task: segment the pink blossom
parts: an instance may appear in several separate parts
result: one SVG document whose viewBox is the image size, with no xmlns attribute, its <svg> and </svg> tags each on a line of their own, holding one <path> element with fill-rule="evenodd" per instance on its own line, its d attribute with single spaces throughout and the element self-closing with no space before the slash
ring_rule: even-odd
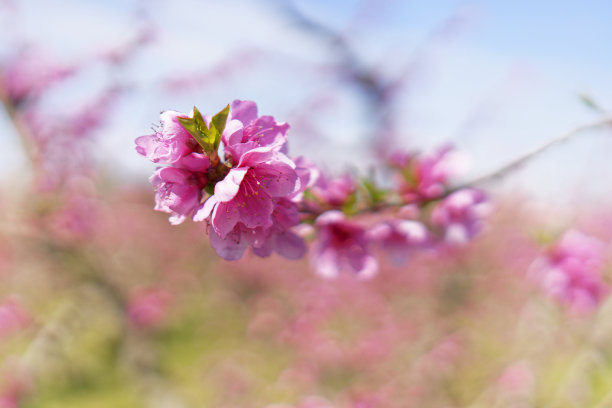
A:
<svg viewBox="0 0 612 408">
<path fill-rule="evenodd" d="M 226 123 L 210 123 L 218 119 L 204 117 L 205 125 L 209 128 L 207 136 L 213 138 L 211 146 L 220 146 L 223 150 L 219 152 L 206 151 L 202 154 L 199 144 L 177 119 L 183 115 L 170 111 L 162 113 L 161 128 L 153 135 L 140 137 L 136 141 L 138 152 L 155 162 L 171 166 L 158 169 L 150 180 L 156 187 L 156 210 L 172 213 L 170 219 L 173 224 L 179 224 L 192 214 L 194 221 L 208 221 L 211 243 L 219 255 L 228 260 L 240 259 L 246 247 L 251 246 L 259 256 L 268 256 L 273 250 L 288 258 L 300 257 L 305 249 L 303 240 L 287 229 L 299 223 L 296 204 L 290 201 L 303 191 L 301 184 L 308 185 L 310 178 L 307 168 L 301 168 L 298 176 L 295 163 L 286 155 L 286 136 L 289 125 L 277 122 L 270 116 L 257 117 L 257 107 L 254 102 L 236 100 L 230 105 Z M 204 191 L 213 193 L 202 205 Z M 194 116 L 199 113 L 194 109 Z"/>
<path fill-rule="evenodd" d="M 256 148 L 264 146 L 273 147 L 273 150 L 281 151 L 286 154 L 286 146 L 287 132 L 290 126 L 286 123 L 277 123 L 272 116 L 265 116 L 257 117 L 257 107 L 255 102 L 235 100 L 231 104 L 227 123 L 223 133 L 222 140 L 225 150 L 225 159 L 235 164 L 239 162 L 243 154 Z"/>
<path fill-rule="evenodd" d="M 389 252 L 394 263 L 400 265 L 405 263 L 411 250 L 425 248 L 429 241 L 429 234 L 425 226 L 421 223 L 417 221 L 407 220 L 391 220 L 376 225 L 368 231 L 368 236 L 371 241 L 376 243 L 383 249 Z"/>
<path fill-rule="evenodd" d="M 299 224 L 300 220 L 297 204 L 285 198 L 276 199 L 274 210 L 272 215 L 273 219 L 273 225 L 266 232 L 266 236 L 262 241 L 260 246 L 253 248 L 253 252 L 260 257 L 268 257 L 273 251 L 288 259 L 300 259 L 306 253 L 306 246 L 303 239 L 294 232 L 289 229 Z"/>
<path fill-rule="evenodd" d="M 417 156 L 404 152 L 396 152 L 390 159 L 391 165 L 399 170 L 399 190 L 401 195 L 405 202 L 410 203 L 431 200 L 441 197 L 445 192 L 450 178 L 459 172 L 464 163 L 461 156 L 455 152 L 450 147 L 446 146 L 430 154 L 426 154 Z"/>
<path fill-rule="evenodd" d="M 230 169 L 226 177 L 215 185 L 214 193 L 205 203 L 197 218 L 201 220 L 210 217 L 210 223 L 216 233 L 223 239 L 240 222 L 248 228 L 269 228 L 272 224 L 272 214 L 274 207 L 272 198 L 288 196 L 295 191 L 297 176 L 291 161 L 285 156 L 286 160 L 278 160 L 278 154 L 269 147 L 259 147 L 243 154 L 236 167 Z"/>
<path fill-rule="evenodd" d="M 203 189 L 207 182 L 206 175 L 202 172 L 194 172 L 183 168 L 169 167 L 164 167 L 158 169 L 150 179 L 151 183 L 156 187 L 155 203 L 155 210 L 170 213 L 172 214 L 170 218 L 171 223 L 176 225 L 182 223 L 187 217 L 191 216 L 194 211 L 200 204 Z M 200 159 L 205 170 L 209 161 L 205 156 Z M 190 165 L 192 160 L 186 161 Z"/>
<path fill-rule="evenodd" d="M 296 202 L 301 202 L 304 197 L 304 192 L 308 189 L 312 188 L 317 182 L 321 176 L 321 173 L 317 166 L 310 160 L 301 156 L 294 159 L 294 162 L 296 166 L 295 170 L 299 181 L 299 188 L 289 197 Z"/>
<path fill-rule="evenodd" d="M 247 248 L 251 247 L 254 254 L 260 257 L 268 257 L 274 252 L 288 259 L 299 259 L 306 253 L 306 246 L 303 239 L 290 229 L 299 223 L 299 215 L 297 205 L 287 198 L 274 199 L 274 209 L 272 213 L 272 225 L 268 228 L 248 228 L 240 222 L 223 238 L 213 232 L 209 232 L 211 244 L 218 254 L 226 260 L 237 260 L 241 258 Z"/>
<path fill-rule="evenodd" d="M 463 244 L 472 238 L 482 230 L 484 223 L 484 218 L 490 214 L 491 210 L 491 206 L 484 192 L 476 189 L 466 188 L 452 193 L 437 204 L 432 213 L 431 218 L 433 224 L 443 229 L 445 241 L 451 244 Z"/>
<path fill-rule="evenodd" d="M 161 114 L 161 122 L 159 128 L 156 129 L 154 134 L 145 136 L 138 137 L 135 141 L 136 145 L 136 151 L 150 160 L 155 163 L 164 164 L 171 164 L 176 162 L 184 156 L 195 151 L 198 147 L 198 143 L 183 127 L 178 120 L 179 117 L 187 116 L 174 111 L 166 111 Z"/>
<path fill-rule="evenodd" d="M 368 252 L 369 241 L 365 229 L 357 224 L 347 221 L 343 213 L 335 209 L 321 214 L 317 219 L 315 224 L 318 230 L 318 235 L 313 254 L 313 260 L 316 270 L 321 276 L 330 278 L 338 276 L 342 269 L 349 269 L 362 278 L 368 278 L 376 274 L 378 270 L 378 264 L 375 258 Z"/>
<path fill-rule="evenodd" d="M 355 192 L 356 186 L 354 179 L 350 175 L 346 174 L 335 178 L 330 178 L 321 173 L 320 172 L 318 179 L 311 188 L 310 191 L 318 201 L 328 206 L 335 208 L 340 208 L 346 203 Z"/>
<path fill-rule="evenodd" d="M 564 234 L 558 242 L 548 250 L 548 253 L 535 260 L 530 269 L 530 276 L 540 283 L 543 290 L 550 296 L 570 306 L 577 311 L 582 311 L 592 309 L 600 303 L 609 291 L 608 285 L 603 281 L 602 274 L 604 263 L 605 246 L 600 240 L 583 234 L 577 231 L 571 230 Z"/>
<path fill-rule="evenodd" d="M 228 120 L 221 139 L 225 155 L 225 169 L 229 169 L 223 179 L 214 184 L 214 194 L 207 199 L 194 216 L 195 221 L 207 220 L 210 226 L 209 233 L 212 246 L 221 257 L 228 260 L 235 260 L 240 258 L 248 246 L 252 246 L 255 253 L 261 256 L 268 256 L 273 250 L 289 258 L 300 257 L 304 252 L 302 239 L 287 229 L 299 222 L 296 205 L 288 201 L 299 192 L 301 179 L 307 181 L 303 171 L 301 178 L 297 174 L 295 163 L 284 154 L 288 125 L 278 123 L 270 116 L 258 117 L 255 103 L 248 101 L 234 101 L 230 106 Z"/>
</svg>

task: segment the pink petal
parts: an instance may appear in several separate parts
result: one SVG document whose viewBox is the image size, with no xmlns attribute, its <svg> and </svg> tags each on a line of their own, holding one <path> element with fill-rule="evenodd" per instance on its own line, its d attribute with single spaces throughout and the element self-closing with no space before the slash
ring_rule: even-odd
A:
<svg viewBox="0 0 612 408">
<path fill-rule="evenodd" d="M 230 118 L 238 120 L 246 125 L 253 121 L 257 119 L 257 107 L 256 103 L 252 101 L 248 101 L 234 100 L 230 106 Z"/>
<path fill-rule="evenodd" d="M 193 172 L 205 172 L 210 166 L 210 161 L 208 157 L 203 153 L 196 153 L 194 152 L 182 157 L 177 161 L 175 165 L 181 168 L 189 170 Z"/>
<path fill-rule="evenodd" d="M 253 247 L 252 250 L 254 254 L 260 257 L 265 258 L 270 256 L 273 250 L 273 241 L 272 239 L 268 239 L 263 242 L 261 246 L 257 247 Z"/>
<path fill-rule="evenodd" d="M 232 146 L 238 144 L 242 142 L 242 137 L 243 133 L 244 125 L 241 121 L 237 120 L 228 121 L 224 130 L 222 138 L 223 142 L 226 146 Z"/>
<path fill-rule="evenodd" d="M 193 218 L 194 222 L 199 222 L 204 220 L 208 218 L 213 210 L 214 207 L 218 202 L 214 195 L 207 199 L 201 207 L 195 211 Z"/>
<path fill-rule="evenodd" d="M 315 261 L 315 268 L 317 273 L 321 276 L 325 278 L 336 278 L 339 274 L 340 268 L 338 256 L 337 251 L 331 248 L 320 250 L 314 257 Z"/>
<path fill-rule="evenodd" d="M 231 169 L 224 179 L 215 185 L 214 194 L 218 202 L 226 202 L 231 200 L 235 197 L 238 192 L 242 181 L 246 174 L 249 169 L 245 167 L 246 168 L 239 168 L 241 167 Z"/>
<path fill-rule="evenodd" d="M 377 274 L 378 270 L 378 262 L 373 256 L 367 255 L 362 258 L 361 263 L 361 267 L 356 272 L 359 278 L 366 279 L 371 278 Z"/>
<path fill-rule="evenodd" d="M 157 137 L 156 135 L 144 135 L 146 136 L 141 136 L 135 139 L 136 146 L 136 150 L 139 154 L 148 158 L 150 154 L 152 154 L 157 146 L 158 146 Z"/>
<path fill-rule="evenodd" d="M 240 221 L 245 224 L 248 228 L 254 228 L 258 227 L 267 228 L 272 225 L 272 218 L 271 216 L 274 209 L 274 203 L 267 194 L 263 193 L 255 195 L 247 195 L 244 190 L 251 184 L 256 184 L 254 183 L 248 183 L 243 181 L 243 189 L 232 202 L 238 209 L 240 216 Z"/>
<path fill-rule="evenodd" d="M 240 216 L 235 204 L 231 202 L 228 203 L 220 202 L 214 208 L 211 219 L 211 224 L 214 230 L 221 238 L 225 238 L 228 233 L 232 231 L 238 222 Z"/>
<path fill-rule="evenodd" d="M 212 230 L 209 235 L 211 245 L 219 256 L 227 260 L 239 260 L 242 256 L 248 245 L 247 239 L 242 239 L 240 230 L 237 228 L 225 237 L 222 237 L 218 235 Z"/>
<path fill-rule="evenodd" d="M 278 234 L 275 238 L 275 249 L 278 254 L 288 259 L 295 260 L 299 259 L 303 257 L 306 251 L 306 246 L 304 240 L 296 234 L 290 231 L 285 231 Z"/>
<path fill-rule="evenodd" d="M 274 146 L 264 146 L 251 149 L 243 154 L 241 156 L 237 167 L 255 167 L 262 163 L 268 162 L 275 158 L 279 154 L 274 150 Z"/>
<path fill-rule="evenodd" d="M 170 183 L 187 184 L 186 179 L 190 174 L 188 171 L 172 167 L 165 167 L 158 170 L 157 173 L 160 179 L 164 182 Z"/>
<path fill-rule="evenodd" d="M 284 197 L 294 192 L 297 181 L 297 175 L 294 169 L 284 163 L 276 162 L 272 164 L 260 164 L 253 170 L 253 174 L 263 187 L 268 194 L 273 197 Z"/>
</svg>

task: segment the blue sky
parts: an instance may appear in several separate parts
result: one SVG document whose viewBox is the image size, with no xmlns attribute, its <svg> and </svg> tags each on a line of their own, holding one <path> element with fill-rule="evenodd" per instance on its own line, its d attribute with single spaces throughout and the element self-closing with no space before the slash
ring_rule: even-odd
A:
<svg viewBox="0 0 612 408">
<path fill-rule="evenodd" d="M 612 5 L 604 1 L 451 1 L 421 2 L 386 0 L 369 2 L 376 5 L 354 15 L 362 1 L 301 0 L 298 6 L 306 13 L 340 30 L 351 26 L 350 44 L 363 59 L 391 73 L 401 69 L 420 48 L 420 66 L 409 92 L 402 101 L 400 114 L 405 146 L 412 148 L 431 148 L 449 140 L 471 154 L 474 165 L 470 176 L 475 176 L 579 124 L 596 119 L 597 115 L 580 104 L 577 95 L 584 92 L 612 112 Z M 366 153 L 363 149 L 363 119 L 367 114 L 352 91 L 304 67 L 322 65 L 334 59 L 329 48 L 292 26 L 275 11 L 272 0 L 262 2 L 241 0 L 213 1 L 75 1 L 40 2 L 32 0 L 22 2 L 19 18 L 0 19 L 1 33 L 7 40 L 0 50 L 5 53 L 11 38 L 28 38 L 41 45 L 49 55 L 70 58 L 91 55 L 131 34 L 134 27 L 134 8 L 145 6 L 160 30 L 158 41 L 135 58 L 122 79 L 135 86 L 135 92 L 123 101 L 109 128 L 102 134 L 98 158 L 129 180 L 144 180 L 153 167 L 134 153 L 132 140 L 150 129 L 161 109 L 189 110 L 195 103 L 203 112 L 218 109 L 234 98 L 257 100 L 262 113 L 272 114 L 281 120 L 299 115 L 325 123 L 325 150 L 311 144 L 306 128 L 294 125 L 293 153 L 314 155 L 329 168 L 340 169 L 346 162 L 358 166 Z M 612 187 L 595 179 L 612 173 L 609 154 L 612 150 L 612 136 L 586 135 L 546 154 L 505 183 L 506 191 L 525 190 L 551 200 L 609 196 Z M 227 80 L 212 81 L 176 96 L 163 91 L 159 85 L 160 78 L 200 72 L 246 50 L 264 56 L 253 61 L 236 61 L 236 73 Z M 97 67 L 66 86 L 51 99 L 54 105 L 75 101 L 115 74 Z M 0 132 L 5 147 L 0 154 L 3 175 L 18 173 L 25 164 L 9 124 L 0 115 Z M 311 96 L 312 88 L 329 85 L 335 103 L 325 112 L 310 116 L 300 110 L 303 99 Z M 431 36 L 451 16 L 460 16 L 462 23 L 445 36 Z"/>
</svg>

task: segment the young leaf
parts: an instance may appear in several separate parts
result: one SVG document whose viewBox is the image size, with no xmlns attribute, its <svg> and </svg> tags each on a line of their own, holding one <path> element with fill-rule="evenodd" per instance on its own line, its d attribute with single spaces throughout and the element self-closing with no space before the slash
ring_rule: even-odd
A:
<svg viewBox="0 0 612 408">
<path fill-rule="evenodd" d="M 193 108 L 193 118 L 187 117 L 178 117 L 179 122 L 191 135 L 201 146 L 205 152 L 209 153 L 213 151 L 213 147 L 210 142 L 210 133 L 202 115 L 196 107 Z"/>
<path fill-rule="evenodd" d="M 224 131 L 229 113 L 230 105 L 227 105 L 225 108 L 213 116 L 210 123 L 209 135 L 209 139 L 215 151 L 218 149 L 223 131 Z"/>
</svg>

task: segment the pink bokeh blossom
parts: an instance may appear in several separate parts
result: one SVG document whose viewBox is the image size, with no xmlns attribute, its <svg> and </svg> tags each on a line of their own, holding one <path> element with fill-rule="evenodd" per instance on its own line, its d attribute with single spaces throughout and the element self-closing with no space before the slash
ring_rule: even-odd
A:
<svg viewBox="0 0 612 408">
<path fill-rule="evenodd" d="M 450 179 L 462 171 L 466 164 L 465 158 L 450 147 L 445 146 L 432 153 L 419 155 L 413 155 L 402 151 L 394 153 L 390 158 L 389 162 L 398 172 L 398 191 L 405 202 L 410 203 L 426 201 L 442 197 L 447 190 Z"/>
<path fill-rule="evenodd" d="M 331 278 L 338 276 L 343 269 L 349 270 L 362 278 L 370 278 L 378 272 L 378 263 L 368 250 L 370 244 L 365 228 L 355 223 L 348 221 L 342 211 L 332 210 L 322 214 L 317 218 L 316 223 L 318 234 L 313 250 L 313 262 L 317 273 L 324 277 Z"/>
<path fill-rule="evenodd" d="M 424 249 L 430 241 L 429 233 L 425 225 L 420 222 L 411 220 L 391 220 L 374 225 L 368 232 L 368 236 L 371 241 L 377 244 L 380 248 L 389 253 L 393 262 L 398 265 L 404 264 L 407 260 L 411 252 L 417 249 Z"/>
<path fill-rule="evenodd" d="M 557 243 L 550 248 L 546 253 L 535 260 L 531 266 L 529 272 L 530 277 L 538 282 L 546 294 L 559 301 L 566 304 L 576 311 L 586 311 L 594 309 L 605 297 L 609 292 L 609 286 L 603 279 L 602 275 L 605 259 L 605 244 L 599 240 L 574 230 L 570 230 L 563 235 Z"/>
<path fill-rule="evenodd" d="M 130 321 L 139 328 L 152 328 L 158 326 L 166 316 L 171 297 L 169 292 L 161 289 L 153 289 L 140 290 L 134 293 L 129 299 L 127 315 Z"/>
<path fill-rule="evenodd" d="M 485 218 L 491 213 L 491 205 L 487 197 L 483 191 L 471 188 L 465 188 L 452 193 L 436 205 L 432 212 L 431 216 L 432 224 L 442 229 L 445 241 L 449 244 L 464 244 L 483 230 Z"/>
</svg>

